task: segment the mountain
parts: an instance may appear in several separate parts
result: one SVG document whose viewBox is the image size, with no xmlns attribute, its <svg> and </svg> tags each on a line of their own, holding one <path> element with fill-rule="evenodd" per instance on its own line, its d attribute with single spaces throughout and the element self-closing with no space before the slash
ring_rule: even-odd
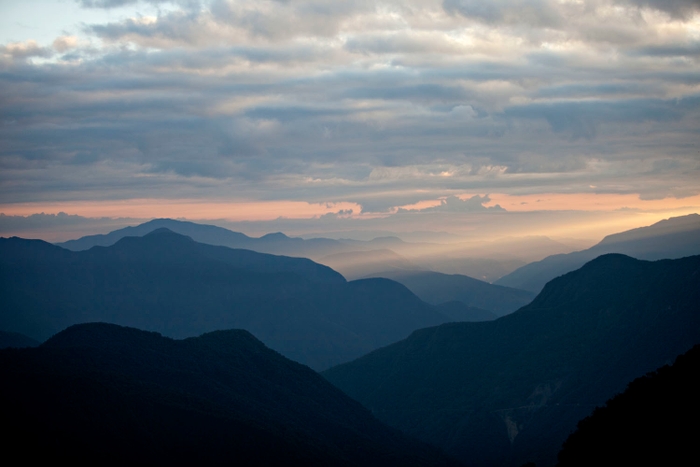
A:
<svg viewBox="0 0 700 467">
<path fill-rule="evenodd" d="M 145 235 L 159 228 L 165 228 L 205 244 L 252 250 L 263 253 L 310 258 L 335 267 L 352 279 L 365 276 L 391 268 L 436 270 L 441 272 L 463 274 L 489 281 L 497 279 L 532 261 L 541 259 L 548 254 L 570 252 L 572 248 L 545 237 L 529 237 L 496 239 L 490 242 L 462 242 L 445 244 L 435 243 L 408 243 L 395 236 L 384 236 L 365 241 L 348 239 L 312 238 L 294 238 L 278 232 L 255 238 L 217 226 L 170 219 L 155 219 L 139 225 L 123 228 L 106 234 L 92 235 L 55 244 L 72 251 L 88 250 L 94 246 L 111 246 L 124 237 Z M 383 256 L 387 263 L 383 267 L 377 256 Z"/>
<path fill-rule="evenodd" d="M 700 415 L 700 404 L 697 399 L 700 392 L 700 344 L 677 358 L 673 365 L 663 367 L 633 381 L 624 392 L 607 401 L 604 407 L 597 408 L 592 415 L 579 422 L 577 430 L 568 437 L 558 456 L 558 466 L 563 467 L 602 465 L 684 465 L 697 456 L 697 444 L 698 430 L 692 421 L 697 420 Z"/>
<path fill-rule="evenodd" d="M 236 232 L 217 226 L 170 219 L 155 219 L 139 225 L 116 230 L 107 234 L 85 236 L 78 239 L 55 244 L 71 251 L 80 251 L 87 250 L 95 246 L 111 246 L 121 239 L 126 237 L 143 236 L 157 229 L 165 228 L 179 234 L 187 236 L 198 242 L 213 245 L 241 249 L 246 249 L 265 253 L 301 257 L 318 257 L 350 249 L 350 247 L 336 240 L 321 238 L 310 239 L 292 238 L 280 233 L 271 233 L 258 238 L 250 237 L 242 233 Z"/>
<path fill-rule="evenodd" d="M 469 306 L 460 301 L 449 301 L 436 305 L 437 310 L 444 315 L 450 318 L 450 321 L 459 322 L 470 322 L 489 321 L 499 318 L 493 312 L 475 307 Z"/>
<path fill-rule="evenodd" d="M 456 464 L 438 451 L 381 424 L 365 409 L 307 367 L 290 361 L 266 347 L 249 333 L 241 330 L 218 331 L 183 340 L 173 340 L 154 333 L 102 323 L 75 325 L 54 336 L 38 348 L 0 350 L 1 399 L 13 402 L 3 410 L 3 421 L 9 429 L 4 435 L 5 456 L 27 460 L 50 453 L 52 461 L 174 465 L 192 464 L 378 466 L 388 465 L 435 466 Z M 37 451 L 27 446 L 41 446 Z"/>
<path fill-rule="evenodd" d="M 320 264 L 326 265 L 339 272 L 346 278 L 351 280 L 366 277 L 373 273 L 380 271 L 393 270 L 406 270 L 419 269 L 416 265 L 408 260 L 404 257 L 388 249 L 380 249 L 376 250 L 364 250 L 339 253 L 322 257 L 317 260 Z"/>
<path fill-rule="evenodd" d="M 0 349 L 11 348 L 21 348 L 34 347 L 38 346 L 40 342 L 27 336 L 23 335 L 19 333 L 13 332 L 0 331 Z"/>
<path fill-rule="evenodd" d="M 436 271 L 446 274 L 456 274 L 463 275 L 491 283 L 502 277 L 527 264 L 529 262 L 514 258 L 499 258 L 497 259 L 485 257 L 460 257 L 453 253 L 449 255 L 439 255 L 417 258 L 416 261 L 424 267 L 421 269 Z"/>
<path fill-rule="evenodd" d="M 535 295 L 531 292 L 492 284 L 460 274 L 454 274 L 450 275 L 431 271 L 417 271 L 393 270 L 372 275 L 376 277 L 385 277 L 396 281 L 404 285 L 420 298 L 428 303 L 436 305 L 448 302 L 457 301 L 461 302 L 468 306 L 490 311 L 498 317 L 510 313 L 531 302 Z"/>
<path fill-rule="evenodd" d="M 532 303 L 511 314 L 492 321 L 476 323 L 453 323 L 416 331 L 407 339 L 375 351 L 354 361 L 327 370 L 323 374 L 327 379 L 367 407 L 382 421 L 422 440 L 438 446 L 469 465 L 480 466 L 500 465 L 519 466 L 531 461 L 540 466 L 554 465 L 558 451 L 566 437 L 592 409 L 623 390 L 629 381 L 667 363 L 700 342 L 700 256 L 651 262 L 638 260 L 622 255 L 611 254 L 599 257 L 577 270 L 550 281 Z"/>
<path fill-rule="evenodd" d="M 0 239 L 0 294 L 3 298 L 3 311 L 0 315 L 0 330 L 18 332 L 40 341 L 73 324 L 94 321 L 103 321 L 162 333 L 170 337 L 183 338 L 219 329 L 242 328 L 251 332 L 272 348 L 292 359 L 320 369 L 358 357 L 372 350 L 407 337 L 413 330 L 454 320 L 422 301 L 402 285 L 386 279 L 371 279 L 347 283 L 336 271 L 307 259 L 277 256 L 198 243 L 189 238 L 161 228 L 143 237 L 125 237 L 110 247 L 94 247 L 88 251 L 73 252 L 38 240 Z"/>
<path fill-rule="evenodd" d="M 587 262 L 603 254 L 612 253 L 620 253 L 640 259 L 653 260 L 666 258 L 671 259 L 700 254 L 700 214 L 690 215 L 663 220 L 650 226 L 639 228 L 605 237 L 600 243 L 586 250 L 570 253 L 549 256 L 542 260 L 525 265 L 495 281 L 495 284 L 537 292 L 550 280 L 567 272 L 577 269 Z"/>
</svg>

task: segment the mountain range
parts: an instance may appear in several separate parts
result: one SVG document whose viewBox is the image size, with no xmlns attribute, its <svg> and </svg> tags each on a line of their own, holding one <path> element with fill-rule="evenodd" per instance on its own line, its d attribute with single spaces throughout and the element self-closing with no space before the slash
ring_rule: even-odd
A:
<svg viewBox="0 0 700 467">
<path fill-rule="evenodd" d="M 460 274 L 446 274 L 430 271 L 402 270 L 392 270 L 374 274 L 368 277 L 383 277 L 391 279 L 404 285 L 421 299 L 433 305 L 438 305 L 448 302 L 460 302 L 467 306 L 491 312 L 494 318 L 508 314 L 531 302 L 537 294 L 527 291 L 504 286 L 495 285 Z"/>
<path fill-rule="evenodd" d="M 95 321 L 103 321 L 162 333 L 170 337 L 182 338 L 220 329 L 242 328 L 251 332 L 267 345 L 294 360 L 320 370 L 358 357 L 372 350 L 407 337 L 413 330 L 455 320 L 455 316 L 423 302 L 402 285 L 388 279 L 370 279 L 348 282 L 336 271 L 307 259 L 269 255 L 251 251 L 203 244 L 165 229 L 159 229 L 141 237 L 124 237 L 112 246 L 74 252 L 38 240 L 0 239 L 0 294 L 3 298 L 0 330 L 20 333 L 40 341 L 73 324 Z"/>
<path fill-rule="evenodd" d="M 601 255 L 609 253 L 619 253 L 645 260 L 671 259 L 700 254 L 700 214 L 690 214 L 690 215 L 663 220 L 647 227 L 643 227 L 607 236 L 600 242 L 587 250 L 549 256 L 539 261 L 530 263 L 519 268 L 495 281 L 494 284 L 531 291 L 538 293 L 548 281 L 567 272 L 577 269 L 587 262 Z"/>
<path fill-rule="evenodd" d="M 113 464 L 208 465 L 423 466 L 450 466 L 459 464 L 432 448 L 380 423 L 365 409 L 307 367 L 291 361 L 268 348 L 244 330 L 218 331 L 182 340 L 172 340 L 155 333 L 103 323 L 89 323 L 67 328 L 36 348 L 0 350 L 0 398 L 7 402 L 2 419 L 8 429 L 3 436 L 4 456 L 29 462 L 44 460 L 49 456 L 52 462 Z"/>
<path fill-rule="evenodd" d="M 381 420 L 409 434 L 439 447 L 470 466 L 508 465 L 517 467 L 531 461 L 540 466 L 554 465 L 560 446 L 579 421 L 625 387 L 633 379 L 668 363 L 700 341 L 700 256 L 650 262 L 615 254 L 600 256 L 577 270 L 550 281 L 532 303 L 498 320 L 476 323 L 451 323 L 416 331 L 409 338 L 322 373 L 326 378 L 368 408 Z"/>
<path fill-rule="evenodd" d="M 188 236 L 198 242 L 214 245 L 246 249 L 271 254 L 310 258 L 336 268 L 351 280 L 386 270 L 388 265 L 395 264 L 405 269 L 404 263 L 412 264 L 411 269 L 432 270 L 462 274 L 490 281 L 494 280 L 531 261 L 543 258 L 549 254 L 569 252 L 575 249 L 545 237 L 506 238 L 475 244 L 467 242 L 439 243 L 409 243 L 395 236 L 382 236 L 367 240 L 290 237 L 280 232 L 267 234 L 257 238 L 216 226 L 171 219 L 155 219 L 145 223 L 116 230 L 106 234 L 92 235 L 56 244 L 72 251 L 88 250 L 94 246 L 111 246 L 120 239 L 129 236 L 142 236 L 159 228 L 166 228 L 180 234 Z M 378 261 L 378 250 L 383 255 L 388 262 Z"/>
</svg>

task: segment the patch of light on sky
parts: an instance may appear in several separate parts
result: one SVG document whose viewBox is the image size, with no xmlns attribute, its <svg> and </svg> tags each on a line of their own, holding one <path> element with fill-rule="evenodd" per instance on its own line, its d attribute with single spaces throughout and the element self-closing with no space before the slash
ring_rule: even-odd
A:
<svg viewBox="0 0 700 467">
<path fill-rule="evenodd" d="M 172 8 L 170 5 L 155 6 L 147 3 L 139 3 L 111 9 L 83 8 L 74 0 L 0 0 L 0 44 L 4 44 L 34 40 L 41 46 L 50 46 L 58 36 L 72 35 L 82 39 L 88 38 L 83 30 L 85 26 L 92 24 L 102 24 L 110 22 L 116 22 L 130 17 L 147 16 L 155 16 Z"/>
</svg>

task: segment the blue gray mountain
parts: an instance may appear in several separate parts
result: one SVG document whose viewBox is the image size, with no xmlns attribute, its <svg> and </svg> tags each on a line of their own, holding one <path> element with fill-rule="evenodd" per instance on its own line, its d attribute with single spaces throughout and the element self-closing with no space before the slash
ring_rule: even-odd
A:
<svg viewBox="0 0 700 467">
<path fill-rule="evenodd" d="M 3 452 L 9 458 L 40 461 L 50 455 L 54 463 L 125 465 L 199 465 L 424 466 L 447 466 L 458 465 L 439 451 L 382 424 L 367 411 L 306 366 L 290 361 L 262 344 L 249 333 L 241 330 L 218 331 L 178 341 L 150 332 L 102 323 L 75 325 L 55 335 L 38 348 L 0 350 L 0 398 L 6 402 L 2 419 L 8 429 L 3 436 Z"/>
<path fill-rule="evenodd" d="M 639 228 L 608 236 L 591 248 L 566 254 L 553 255 L 521 267 L 495 281 L 494 284 L 526 290 L 538 293 L 548 281 L 556 277 L 579 268 L 589 261 L 603 254 L 612 253 L 621 253 L 635 258 L 648 260 L 671 259 L 700 254 L 700 215 L 692 214 L 685 216 L 667 219 L 646 227 Z"/>
<path fill-rule="evenodd" d="M 221 329 L 240 328 L 250 331 L 267 345 L 293 360 L 321 369 L 358 357 L 372 350 L 407 337 L 413 330 L 456 320 L 422 301 L 402 285 L 387 279 L 370 279 L 348 282 L 336 271 L 307 259 L 279 256 L 204 244 L 161 228 L 142 237 L 124 237 L 112 246 L 74 252 L 38 240 L 0 239 L 0 294 L 3 298 L 0 330 L 18 332 L 40 341 L 73 324 L 95 321 L 102 321 L 159 332 L 170 337 L 183 338 Z"/>
<path fill-rule="evenodd" d="M 577 270 L 550 281 L 532 303 L 511 314 L 492 321 L 476 323 L 452 323 L 415 331 L 409 338 L 322 373 L 327 379 L 367 407 L 382 421 L 441 448 L 469 465 L 478 466 L 500 465 L 517 467 L 531 461 L 541 466 L 553 465 L 561 445 L 578 421 L 590 414 L 593 409 L 624 389 L 631 380 L 668 363 L 700 342 L 700 256 L 650 262 L 615 254 L 600 256 Z"/>
</svg>

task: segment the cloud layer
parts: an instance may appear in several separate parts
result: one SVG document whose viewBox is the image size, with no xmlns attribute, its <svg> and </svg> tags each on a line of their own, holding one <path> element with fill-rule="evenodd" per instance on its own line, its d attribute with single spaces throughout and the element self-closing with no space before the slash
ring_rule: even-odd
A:
<svg viewBox="0 0 700 467">
<path fill-rule="evenodd" d="M 300 0 L 139 2 L 128 0 L 80 0 L 85 9 L 133 7 L 133 15 L 104 24 L 81 23 L 78 35 L 66 34 L 45 45 L 31 40 L 0 45 L 0 195 L 3 204 L 24 202 L 164 198 L 358 203 L 365 214 L 387 212 L 426 200 L 443 200 L 437 210 L 485 209 L 481 199 L 455 197 L 476 193 L 635 193 L 643 199 L 680 198 L 700 194 L 700 8 L 696 1 L 616 0 L 579 1 L 571 0 L 461 0 L 393 2 Z M 139 6 L 146 4 L 164 6 L 157 16 L 139 15 Z"/>
</svg>

